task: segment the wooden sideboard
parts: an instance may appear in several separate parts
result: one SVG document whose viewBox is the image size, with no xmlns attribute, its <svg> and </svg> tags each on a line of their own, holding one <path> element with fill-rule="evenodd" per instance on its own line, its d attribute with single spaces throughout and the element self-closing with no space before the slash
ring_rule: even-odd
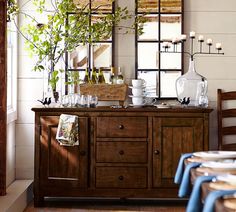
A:
<svg viewBox="0 0 236 212">
<path fill-rule="evenodd" d="M 134 198 L 177 198 L 177 191 L 178 187 L 172 182 L 181 153 L 197 151 L 208 150 L 209 142 L 208 136 L 209 120 L 209 113 L 213 110 L 209 108 L 180 108 L 158 109 L 154 107 L 134 108 L 126 108 L 116 109 L 108 107 L 99 107 L 95 108 L 35 108 L 31 109 L 35 112 L 35 161 L 34 184 L 34 196 L 35 206 L 42 206 L 44 201 L 44 197 L 101 197 Z M 55 138 L 60 114 L 69 114 L 78 115 L 79 119 L 79 134 L 80 146 L 61 146 Z"/>
</svg>

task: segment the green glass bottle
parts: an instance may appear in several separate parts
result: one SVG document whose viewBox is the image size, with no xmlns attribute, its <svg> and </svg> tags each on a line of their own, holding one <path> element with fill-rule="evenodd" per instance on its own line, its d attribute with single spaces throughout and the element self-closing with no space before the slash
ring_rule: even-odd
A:
<svg viewBox="0 0 236 212">
<path fill-rule="evenodd" d="M 97 76 L 96 69 L 94 68 L 92 68 L 91 82 L 93 84 L 97 84 Z"/>
<path fill-rule="evenodd" d="M 90 79 L 89 75 L 88 68 L 86 68 L 85 73 L 84 80 L 83 78 L 84 83 L 87 83 L 85 84 L 90 83 Z"/>
<path fill-rule="evenodd" d="M 100 84 L 105 83 L 105 78 L 103 74 L 102 68 L 99 68 L 98 77 L 98 83 Z"/>
</svg>

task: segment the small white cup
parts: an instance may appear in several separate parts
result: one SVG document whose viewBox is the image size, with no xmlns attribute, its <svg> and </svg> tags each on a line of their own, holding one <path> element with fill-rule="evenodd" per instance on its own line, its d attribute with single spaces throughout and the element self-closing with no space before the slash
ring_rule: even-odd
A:
<svg viewBox="0 0 236 212">
<path fill-rule="evenodd" d="M 146 82 L 145 84 L 145 80 L 141 79 L 132 79 L 132 86 L 136 88 L 139 87 L 145 86 Z"/>
<path fill-rule="evenodd" d="M 145 102 L 144 98 L 141 96 L 133 96 L 132 99 L 132 104 L 135 105 L 143 105 Z"/>
<path fill-rule="evenodd" d="M 133 87 L 132 90 L 133 97 L 134 96 L 142 96 L 143 94 L 143 89 L 138 87 L 137 88 Z"/>
</svg>

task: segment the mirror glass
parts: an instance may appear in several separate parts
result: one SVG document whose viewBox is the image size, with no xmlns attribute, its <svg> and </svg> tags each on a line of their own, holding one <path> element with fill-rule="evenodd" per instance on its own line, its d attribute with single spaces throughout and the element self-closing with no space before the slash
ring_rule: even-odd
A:
<svg viewBox="0 0 236 212">
<path fill-rule="evenodd" d="M 171 42 L 173 38 L 179 37 L 183 31 L 183 0 L 137 0 L 137 8 L 136 15 L 146 18 L 143 27 L 143 34 L 138 36 L 138 30 L 136 30 L 137 39 L 136 40 L 136 77 L 142 78 L 150 81 L 151 91 L 146 94 L 152 96 L 156 95 L 159 98 L 177 98 L 175 84 L 176 79 L 183 73 L 183 53 L 181 53 L 182 48 L 182 43 L 174 46 L 172 43 L 166 52 L 162 45 L 166 41 Z M 173 53 L 174 50 L 180 53 Z"/>
</svg>

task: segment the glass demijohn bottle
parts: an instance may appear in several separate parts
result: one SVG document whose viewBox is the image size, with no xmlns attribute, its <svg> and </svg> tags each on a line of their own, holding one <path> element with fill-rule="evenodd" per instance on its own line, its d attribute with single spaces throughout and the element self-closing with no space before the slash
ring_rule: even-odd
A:
<svg viewBox="0 0 236 212">
<path fill-rule="evenodd" d="M 97 76 L 96 69 L 94 68 L 92 68 L 92 72 L 91 81 L 92 84 L 96 84 L 97 82 Z"/>
<path fill-rule="evenodd" d="M 176 90 L 178 99 L 181 103 L 185 100 L 190 99 L 189 106 L 203 106 L 201 100 L 202 98 L 205 101 L 204 106 L 208 106 L 205 104 L 208 104 L 207 97 L 207 79 L 201 75 L 196 72 L 193 59 L 191 56 L 189 63 L 189 68 L 187 72 L 176 80 Z"/>
<path fill-rule="evenodd" d="M 120 66 L 118 69 L 117 82 L 117 84 L 123 84 L 124 82 L 124 78 L 121 71 Z"/>
</svg>

